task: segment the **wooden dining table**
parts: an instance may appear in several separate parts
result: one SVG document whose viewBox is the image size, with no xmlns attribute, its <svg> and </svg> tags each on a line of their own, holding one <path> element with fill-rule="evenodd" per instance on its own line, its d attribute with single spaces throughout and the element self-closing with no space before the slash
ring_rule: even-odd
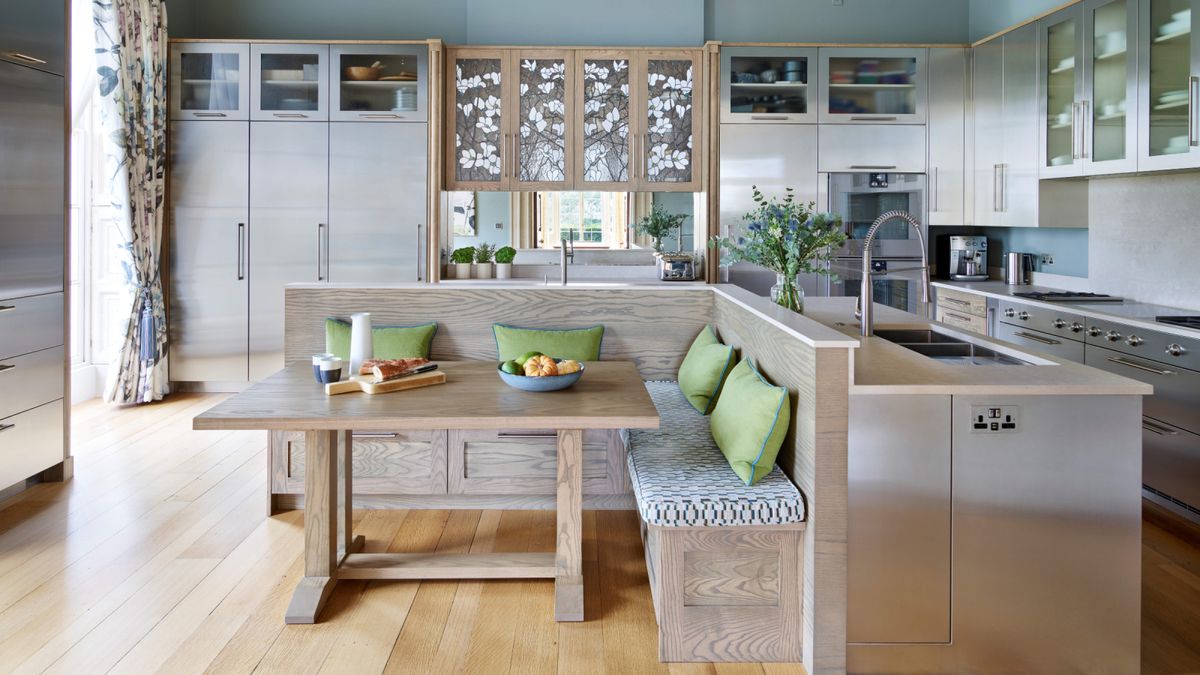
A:
<svg viewBox="0 0 1200 675">
<path fill-rule="evenodd" d="M 358 393 L 327 396 L 314 377 L 309 363 L 297 363 L 237 393 L 192 420 L 196 430 L 280 430 L 305 432 L 306 464 L 304 492 L 304 575 L 293 594 L 284 619 L 288 623 L 315 623 L 338 579 L 465 579 L 554 578 L 555 587 L 555 619 L 559 621 L 583 621 L 584 591 L 582 556 L 582 431 L 659 427 L 659 417 L 633 361 L 587 362 L 580 382 L 565 391 L 538 393 L 523 392 L 507 385 L 497 375 L 495 362 L 439 362 L 447 378 L 443 385 L 377 395 Z M 353 432 L 468 429 L 499 430 L 511 429 L 553 431 L 557 434 L 556 507 L 556 550 L 552 553 L 362 553 L 364 537 L 352 534 L 353 481 L 350 456 Z"/>
</svg>

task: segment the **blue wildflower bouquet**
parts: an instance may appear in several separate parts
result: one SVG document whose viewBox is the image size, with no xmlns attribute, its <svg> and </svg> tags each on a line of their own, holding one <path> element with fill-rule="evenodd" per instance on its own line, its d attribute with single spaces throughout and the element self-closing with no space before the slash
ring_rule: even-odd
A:
<svg viewBox="0 0 1200 675">
<path fill-rule="evenodd" d="M 743 217 L 744 232 L 735 239 L 731 237 L 714 238 L 712 245 L 723 250 L 722 267 L 738 262 L 748 262 L 771 270 L 780 275 L 781 281 L 777 296 L 774 288 L 772 295 L 777 303 L 794 311 L 803 311 L 803 302 L 796 285 L 796 276 L 802 272 L 824 274 L 831 274 L 826 264 L 845 240 L 841 219 L 830 214 L 816 214 L 814 202 L 804 203 L 796 200 L 792 188 L 787 188 L 784 198 L 768 198 L 753 185 L 753 200 L 758 206 Z"/>
</svg>

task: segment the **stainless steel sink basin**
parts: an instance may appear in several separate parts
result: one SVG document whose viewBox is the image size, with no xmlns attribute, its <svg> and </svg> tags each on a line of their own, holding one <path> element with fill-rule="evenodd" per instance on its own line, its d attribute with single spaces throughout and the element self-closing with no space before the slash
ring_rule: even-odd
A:
<svg viewBox="0 0 1200 675">
<path fill-rule="evenodd" d="M 1029 365 L 1029 363 L 986 347 L 949 335 L 929 329 L 920 330 L 914 329 L 876 329 L 874 335 L 932 359 L 952 365 Z"/>
</svg>

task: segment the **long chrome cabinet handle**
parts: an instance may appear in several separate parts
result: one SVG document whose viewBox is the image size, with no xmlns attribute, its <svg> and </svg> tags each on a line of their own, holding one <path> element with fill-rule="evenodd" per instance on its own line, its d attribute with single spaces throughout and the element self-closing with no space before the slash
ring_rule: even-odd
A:
<svg viewBox="0 0 1200 675">
<path fill-rule="evenodd" d="M 1164 427 L 1154 423 L 1148 419 L 1143 418 L 1142 423 L 1142 428 L 1146 430 L 1161 436 L 1174 436 L 1178 435 L 1178 431 Z"/>
<path fill-rule="evenodd" d="M 200 118 L 223 118 L 227 117 L 226 113 L 218 112 L 193 112 L 192 116 Z"/>
<path fill-rule="evenodd" d="M 16 310 L 16 306 L 6 306 L 0 305 L 0 313 Z"/>
<path fill-rule="evenodd" d="M 557 438 L 557 432 L 539 433 L 504 432 L 503 432 L 499 432 L 496 437 L 501 438 L 526 439 L 546 439 Z"/>
<path fill-rule="evenodd" d="M 848 119 L 852 121 L 893 121 L 897 120 L 897 116 L 852 116 Z"/>
<path fill-rule="evenodd" d="M 5 372 L 16 368 L 16 364 L 0 364 L 0 372 Z"/>
<path fill-rule="evenodd" d="M 999 164 L 993 164 L 993 212 L 1000 212 L 999 199 L 1000 194 L 999 181 Z"/>
<path fill-rule="evenodd" d="M 1007 190 L 1008 184 L 1008 167 L 1007 163 L 1001 163 L 1000 166 L 1001 188 L 1001 199 L 1000 203 L 1002 212 L 1008 212 L 1008 194 Z"/>
<path fill-rule="evenodd" d="M 323 260 L 323 253 L 326 230 L 326 225 L 323 223 L 318 223 L 317 236 L 317 281 L 324 281 L 325 279 Z"/>
<path fill-rule="evenodd" d="M 1160 369 L 1127 360 L 1121 357 L 1109 357 L 1107 361 L 1159 375 L 1165 376 L 1176 375 L 1175 371 Z"/>
<path fill-rule="evenodd" d="M 1014 335 L 1038 342 L 1042 344 L 1051 345 L 1057 345 L 1062 344 L 1061 341 L 1050 339 L 1024 332 L 1015 332 Z"/>
<path fill-rule="evenodd" d="M 423 225 L 421 223 L 417 223 L 417 249 L 418 256 L 416 268 L 416 281 L 422 281 L 422 268 L 424 261 L 424 245 L 425 243 L 422 234 Z"/>
<path fill-rule="evenodd" d="M 47 61 L 18 52 L 7 52 L 7 55 L 12 58 L 28 63 L 40 65 L 46 64 Z"/>
<path fill-rule="evenodd" d="M 849 168 L 859 170 L 889 170 L 896 169 L 898 165 L 875 165 L 858 164 L 854 165 L 850 165 Z"/>
<path fill-rule="evenodd" d="M 1071 136 L 1072 160 L 1077 160 L 1081 158 L 1081 151 L 1079 147 L 1079 134 L 1080 104 L 1076 101 L 1071 102 Z"/>
<path fill-rule="evenodd" d="M 939 210 L 938 197 L 938 167 L 932 167 L 930 205 L 930 211 L 935 212 Z"/>
<path fill-rule="evenodd" d="M 351 432 L 354 439 L 398 439 L 400 434 L 397 432 Z"/>
<path fill-rule="evenodd" d="M 273 116 L 278 118 L 293 119 L 307 119 L 308 115 L 301 113 L 273 113 Z"/>
<path fill-rule="evenodd" d="M 788 117 L 785 115 L 751 115 L 750 119 L 757 121 L 787 121 Z"/>
<path fill-rule="evenodd" d="M 1089 154 L 1088 145 L 1087 141 L 1088 129 L 1091 123 L 1089 110 L 1090 102 L 1086 100 L 1080 102 L 1080 118 L 1079 133 L 1080 159 L 1089 159 Z"/>
<path fill-rule="evenodd" d="M 357 116 L 361 118 L 372 119 L 404 119 L 403 115 L 392 113 L 361 113 Z"/>
<path fill-rule="evenodd" d="M 237 280 L 245 280 L 245 223 L 238 223 L 237 228 Z"/>
<path fill-rule="evenodd" d="M 1200 112 L 1200 76 L 1191 76 L 1189 79 L 1189 97 L 1188 101 L 1189 145 L 1193 147 L 1200 145 L 1200 124 L 1197 123 L 1197 118 L 1200 117 L 1197 113 Z"/>
<path fill-rule="evenodd" d="M 950 297 L 943 296 L 940 300 L 957 304 L 961 306 L 968 307 L 972 307 L 973 303 L 961 299 Z"/>
<path fill-rule="evenodd" d="M 0 424 L 0 432 L 2 432 L 15 428 L 16 424 Z"/>
</svg>

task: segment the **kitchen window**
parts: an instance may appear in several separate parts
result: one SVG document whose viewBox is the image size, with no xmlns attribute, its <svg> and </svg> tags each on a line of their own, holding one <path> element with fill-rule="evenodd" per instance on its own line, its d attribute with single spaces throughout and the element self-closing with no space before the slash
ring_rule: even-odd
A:
<svg viewBox="0 0 1200 675">
<path fill-rule="evenodd" d="M 577 248 L 623 249 L 628 247 L 629 193 L 621 192 L 537 192 L 536 196 L 537 208 L 537 247 L 543 249 L 558 249 L 563 239 L 572 239 Z"/>
</svg>

